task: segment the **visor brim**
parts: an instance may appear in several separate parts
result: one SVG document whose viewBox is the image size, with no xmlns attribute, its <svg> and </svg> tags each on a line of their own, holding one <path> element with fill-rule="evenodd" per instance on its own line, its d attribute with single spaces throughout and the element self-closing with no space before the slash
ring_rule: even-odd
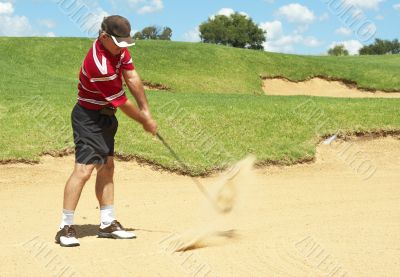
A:
<svg viewBox="0 0 400 277">
<path fill-rule="evenodd" d="M 135 44 L 134 40 L 130 37 L 122 38 L 116 38 L 116 37 L 111 35 L 111 37 L 116 45 L 119 47 L 124 48 L 129 47 L 135 45 Z"/>
</svg>

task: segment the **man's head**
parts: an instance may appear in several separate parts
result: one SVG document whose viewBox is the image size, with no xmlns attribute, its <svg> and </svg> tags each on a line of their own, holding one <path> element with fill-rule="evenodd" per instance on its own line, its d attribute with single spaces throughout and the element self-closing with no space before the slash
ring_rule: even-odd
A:
<svg viewBox="0 0 400 277">
<path fill-rule="evenodd" d="M 101 29 L 99 33 L 99 37 L 102 43 L 107 50 L 114 55 L 117 55 L 121 53 L 121 48 L 129 47 L 135 44 L 130 34 L 131 28 L 129 21 L 125 18 L 121 16 L 115 15 L 111 16 L 105 17 L 101 25 Z"/>
</svg>

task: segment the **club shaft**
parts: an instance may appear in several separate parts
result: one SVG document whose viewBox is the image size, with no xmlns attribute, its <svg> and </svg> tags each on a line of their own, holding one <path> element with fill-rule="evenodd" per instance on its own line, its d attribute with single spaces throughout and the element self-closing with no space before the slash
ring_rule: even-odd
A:
<svg viewBox="0 0 400 277">
<path fill-rule="evenodd" d="M 157 137 L 170 152 L 173 156 L 179 163 L 184 169 L 184 170 L 188 172 L 189 171 L 187 166 L 186 165 L 180 158 L 176 153 L 164 139 L 157 131 L 156 135 Z M 214 201 L 203 186 L 196 178 L 192 177 L 191 176 L 192 181 L 196 184 L 199 189 L 204 195 L 213 205 L 214 207 L 218 209 L 218 207 Z"/>
</svg>

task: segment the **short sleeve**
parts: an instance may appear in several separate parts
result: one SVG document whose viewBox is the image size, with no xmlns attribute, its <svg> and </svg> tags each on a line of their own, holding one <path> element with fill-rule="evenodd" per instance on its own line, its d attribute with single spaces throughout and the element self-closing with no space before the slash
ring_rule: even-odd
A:
<svg viewBox="0 0 400 277">
<path fill-rule="evenodd" d="M 121 68 L 124 70 L 134 70 L 135 68 L 135 67 L 132 60 L 131 56 L 127 48 L 125 48 L 124 56 L 123 56 L 121 64 Z"/>
</svg>

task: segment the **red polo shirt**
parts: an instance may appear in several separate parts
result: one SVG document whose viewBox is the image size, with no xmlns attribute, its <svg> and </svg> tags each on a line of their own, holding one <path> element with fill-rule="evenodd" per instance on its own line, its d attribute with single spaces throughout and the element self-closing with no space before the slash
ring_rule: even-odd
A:
<svg viewBox="0 0 400 277">
<path fill-rule="evenodd" d="M 125 103 L 127 100 L 123 87 L 122 80 L 122 70 L 133 70 L 134 66 L 131 57 L 127 48 L 124 48 L 119 56 L 114 56 L 106 50 L 99 40 L 96 40 L 84 60 L 79 74 L 78 95 L 78 101 L 80 105 L 88 109 L 97 110 L 107 107 L 117 107 Z"/>
</svg>

